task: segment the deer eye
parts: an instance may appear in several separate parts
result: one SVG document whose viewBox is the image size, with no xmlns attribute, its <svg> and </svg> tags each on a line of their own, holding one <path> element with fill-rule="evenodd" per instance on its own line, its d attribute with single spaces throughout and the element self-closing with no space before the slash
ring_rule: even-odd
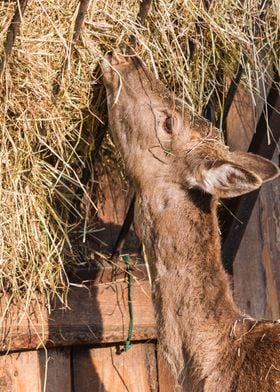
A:
<svg viewBox="0 0 280 392">
<path fill-rule="evenodd" d="M 168 116 L 165 120 L 164 127 L 165 125 L 165 129 L 167 133 L 171 134 L 173 130 L 174 121 L 172 117 Z"/>
</svg>

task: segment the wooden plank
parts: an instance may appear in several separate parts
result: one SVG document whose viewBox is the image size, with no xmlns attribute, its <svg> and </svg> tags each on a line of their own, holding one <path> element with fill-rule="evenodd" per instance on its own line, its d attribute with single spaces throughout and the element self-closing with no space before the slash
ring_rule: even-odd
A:
<svg viewBox="0 0 280 392">
<path fill-rule="evenodd" d="M 46 308 L 39 305 L 38 300 L 33 299 L 27 311 L 23 306 L 15 302 L 11 304 L 9 316 L 0 328 L 0 351 L 38 348 L 46 345 L 47 347 L 124 341 L 127 336 L 129 321 L 127 282 L 120 282 L 71 288 L 68 297 L 68 303 L 69 309 L 62 309 L 63 305 L 58 301 L 54 303 L 52 312 L 48 316 Z M 145 281 L 141 282 L 133 282 L 133 297 L 134 319 L 133 340 L 144 340 L 156 337 L 154 313 L 149 282 Z M 0 305 L 0 311 L 2 315 L 9 298 L 2 298 Z"/>
<path fill-rule="evenodd" d="M 227 118 L 227 144 L 229 145 L 230 149 L 234 151 L 238 150 L 243 151 L 247 151 L 253 136 L 253 134 L 257 124 L 256 121 L 256 115 L 252 95 L 246 92 L 241 88 L 239 87 L 236 92 L 234 99 Z"/>
<path fill-rule="evenodd" d="M 97 206 L 98 208 L 98 220 L 94 222 L 96 227 L 101 229 L 105 229 L 95 234 L 96 239 L 101 243 L 96 242 L 96 241 L 88 245 L 95 246 L 94 250 L 99 250 L 103 252 L 111 254 L 115 246 L 118 237 L 125 219 L 126 214 L 130 204 L 131 196 L 129 190 L 124 190 L 122 182 L 117 171 L 111 171 L 105 175 L 101 176 L 98 180 L 102 185 L 102 190 L 103 198 L 98 200 Z M 139 249 L 140 244 L 132 227 L 131 227 L 125 241 L 124 252 L 127 252 L 131 254 L 137 254 Z M 108 244 L 102 247 L 101 242 Z"/>
<path fill-rule="evenodd" d="M 102 260 L 96 258 L 92 263 L 84 265 L 78 266 L 74 266 L 68 267 L 67 271 L 67 275 L 70 282 L 76 284 L 80 284 L 90 282 L 95 284 L 115 282 L 116 281 L 125 280 L 126 276 L 126 268 L 124 262 L 120 262 L 116 265 L 115 263 L 112 267 L 112 263 Z M 130 260 L 134 278 L 141 281 L 148 280 L 147 270 L 145 265 L 143 259 L 137 256 L 130 256 Z"/>
<path fill-rule="evenodd" d="M 151 343 L 147 344 L 134 344 L 126 353 L 118 354 L 116 346 L 88 349 L 82 348 L 78 348 L 73 351 L 74 390 L 81 392 L 103 391 L 126 392 L 158 392 L 157 377 L 157 370 L 155 350 L 155 345 Z"/>
<path fill-rule="evenodd" d="M 278 319 L 280 316 L 279 312 L 280 280 L 280 268 L 279 264 L 280 254 L 280 215 L 279 196 L 280 186 L 279 179 L 270 183 L 264 185 L 261 189 L 233 264 L 233 281 L 235 298 L 241 309 L 257 318 L 261 318 Z M 256 123 L 260 117 L 266 93 L 262 91 L 262 97 L 257 98 L 257 107 L 253 106 L 252 97 L 242 89 L 239 89 L 229 116 L 228 117 L 228 142 L 232 150 L 240 149 L 244 151 L 248 150 L 254 133 Z M 274 162 L 278 164 L 278 152 L 276 151 L 273 158 Z"/>
<path fill-rule="evenodd" d="M 240 197 L 232 199 L 226 202 L 227 209 L 225 210 L 221 219 L 223 222 L 223 236 L 222 253 L 224 265 L 228 272 L 232 275 L 232 268 L 234 259 L 243 236 L 248 222 L 260 190 L 256 190 Z M 279 120 L 280 122 L 280 96 L 278 90 L 273 84 L 267 98 L 268 105 L 267 114 L 262 114 L 259 120 L 257 128 L 250 143 L 249 151 L 263 156 L 268 159 L 272 158 L 276 148 L 280 135 Z M 268 145 L 267 136 L 268 128 L 271 133 L 271 140 Z M 252 123 L 251 125 L 252 129 L 254 129 Z M 240 138 L 244 137 L 241 134 Z"/>
<path fill-rule="evenodd" d="M 258 200 L 256 203 L 250 218 L 246 231 L 242 240 L 233 265 L 233 280 L 235 299 L 238 304 L 243 311 L 248 313 L 252 316 L 258 318 L 262 318 L 264 315 L 266 297 L 265 280 L 264 270 L 262 265 L 261 248 L 262 246 L 260 241 L 261 237 L 261 230 L 259 220 L 260 205 Z"/>
<path fill-rule="evenodd" d="M 176 387 L 177 382 L 172 374 L 168 364 L 166 360 L 163 356 L 160 350 L 157 351 L 158 367 L 158 374 L 159 392 L 174 392 L 176 391 Z"/>
<path fill-rule="evenodd" d="M 38 355 L 37 351 L 31 351 L 29 352 L 17 353 L 6 355 L 0 357 L 0 381 L 1 391 L 10 392 L 27 392 L 32 391 L 36 392 L 41 390 L 41 378 Z"/>
<path fill-rule="evenodd" d="M 280 319 L 280 252 L 280 205 L 279 201 L 280 189 L 280 180 L 268 184 L 260 191 L 260 216 L 261 240 L 262 250 L 261 252 L 266 284 L 266 301 L 264 314 L 264 318 L 273 319 Z M 278 159 L 278 153 L 276 153 L 274 159 L 275 163 Z"/>
<path fill-rule="evenodd" d="M 53 348 L 46 350 L 39 350 L 38 353 L 42 385 L 41 391 L 45 388 L 44 392 L 71 392 L 71 355 L 70 348 Z M 32 387 L 28 392 L 33 391 Z"/>
<path fill-rule="evenodd" d="M 279 264 L 280 256 L 280 207 L 279 203 L 280 185 L 279 180 L 274 182 L 266 184 L 261 189 L 259 198 L 254 208 L 243 239 L 234 262 L 233 277 L 235 298 L 241 308 L 246 312 L 257 318 L 280 319 L 280 268 Z M 276 161 L 278 157 L 275 153 L 274 160 Z"/>
<path fill-rule="evenodd" d="M 35 351 L 30 351 L 5 355 L 0 355 L 0 388 L 1 392 L 40 392 L 44 391 L 48 392 L 71 392 L 70 352 L 69 349 L 52 349 L 47 351 L 43 350 Z"/>
</svg>

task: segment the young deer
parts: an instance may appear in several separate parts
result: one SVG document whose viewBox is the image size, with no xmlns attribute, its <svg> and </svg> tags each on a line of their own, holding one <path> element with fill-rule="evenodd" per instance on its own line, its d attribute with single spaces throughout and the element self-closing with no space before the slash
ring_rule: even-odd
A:
<svg viewBox="0 0 280 392">
<path fill-rule="evenodd" d="M 219 230 L 216 211 L 219 197 L 228 198 L 244 194 L 260 187 L 263 182 L 273 179 L 279 174 L 278 168 L 271 162 L 259 156 L 242 152 L 230 152 L 221 140 L 219 131 L 182 104 L 164 87 L 136 56 L 126 56 L 115 52 L 103 61 L 102 66 L 107 93 L 110 127 L 113 138 L 123 157 L 129 177 L 132 181 L 136 190 L 135 228 L 146 249 L 150 265 L 153 285 L 153 295 L 160 345 L 183 391 L 207 391 L 216 392 L 239 391 L 250 392 L 280 391 L 280 324 L 268 321 L 257 321 L 242 313 L 234 303 L 227 276 L 221 263 Z"/>
</svg>

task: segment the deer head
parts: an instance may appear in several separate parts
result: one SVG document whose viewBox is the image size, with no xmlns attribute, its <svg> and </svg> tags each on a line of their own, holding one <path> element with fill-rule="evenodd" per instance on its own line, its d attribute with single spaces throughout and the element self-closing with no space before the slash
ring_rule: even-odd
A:
<svg viewBox="0 0 280 392">
<path fill-rule="evenodd" d="M 103 76 L 106 88 L 110 127 L 114 141 L 122 153 L 129 176 L 134 182 L 135 186 L 140 188 L 151 186 L 164 179 L 166 183 L 177 183 L 186 189 L 196 188 L 218 197 L 228 198 L 244 194 L 260 187 L 263 182 L 273 179 L 280 173 L 277 166 L 262 157 L 242 152 L 230 152 L 221 139 L 220 132 L 208 122 L 197 115 L 193 114 L 189 107 L 181 102 L 148 70 L 137 56 L 126 56 L 116 51 L 112 55 L 108 55 L 102 62 Z"/>
</svg>

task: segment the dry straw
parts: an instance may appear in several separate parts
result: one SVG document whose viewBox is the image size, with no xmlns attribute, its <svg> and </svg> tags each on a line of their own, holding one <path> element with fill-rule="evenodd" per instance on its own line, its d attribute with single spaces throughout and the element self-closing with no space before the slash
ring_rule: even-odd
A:
<svg viewBox="0 0 280 392">
<path fill-rule="evenodd" d="M 146 27 L 138 31 L 134 23 L 139 7 L 138 1 L 92 0 L 88 2 L 88 10 L 77 41 L 72 42 L 79 5 L 78 0 L 28 0 L 18 34 L 9 57 L 5 56 L 4 44 L 8 29 L 19 1 L 0 1 L 0 56 L 4 60 L 0 89 L 0 113 L 1 135 L 0 158 L 1 164 L 0 181 L 0 208 L 1 212 L 0 233 L 0 292 L 9 293 L 25 302 L 35 293 L 42 295 L 48 305 L 53 296 L 67 291 L 67 280 L 64 273 L 66 264 L 74 262 L 70 234 L 75 231 L 75 224 L 81 217 L 77 211 L 74 222 L 71 215 L 79 203 L 76 199 L 84 187 L 81 183 L 82 172 L 94 146 L 94 135 L 99 124 L 104 118 L 105 101 L 98 63 L 105 53 L 117 47 L 128 45 L 131 34 L 136 34 L 138 38 L 138 53 L 162 80 L 197 111 L 201 112 L 212 94 L 217 105 L 217 111 L 221 111 L 229 80 L 233 78 L 239 63 L 243 65 L 244 72 L 242 83 L 255 96 L 269 77 L 273 65 L 279 72 L 279 35 L 280 13 L 279 0 L 265 1 L 260 5 L 260 0 L 213 0 L 204 5 L 201 0 L 170 1 L 158 0 L 154 2 L 148 16 Z M 107 157 L 112 148 L 108 143 L 105 147 Z"/>
</svg>

